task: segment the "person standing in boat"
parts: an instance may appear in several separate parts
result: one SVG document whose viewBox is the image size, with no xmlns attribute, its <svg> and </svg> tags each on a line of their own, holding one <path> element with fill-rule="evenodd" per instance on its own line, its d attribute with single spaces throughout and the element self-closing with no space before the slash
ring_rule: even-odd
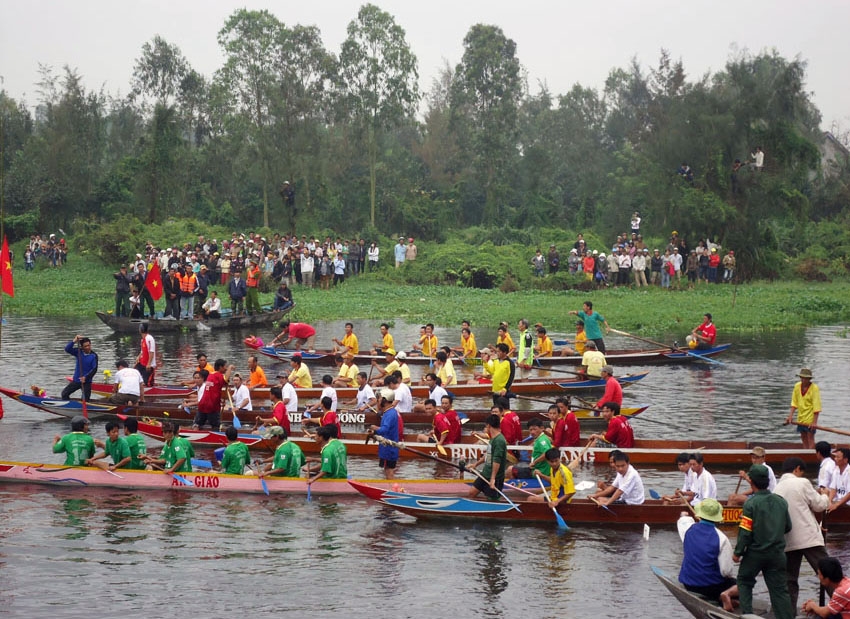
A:
<svg viewBox="0 0 850 619">
<path fill-rule="evenodd" d="M 490 441 L 486 449 L 484 457 L 468 467 L 474 469 L 483 464 L 480 476 L 476 475 L 476 478 L 468 494 L 468 498 L 474 498 L 480 493 L 495 501 L 503 487 L 507 465 L 507 443 L 500 429 L 500 419 L 498 415 L 492 414 L 487 417 L 485 431 Z"/>
<path fill-rule="evenodd" d="M 772 607 L 776 619 L 791 619 L 795 616 L 787 586 L 785 546 L 785 535 L 792 530 L 792 523 L 785 499 L 768 491 L 769 475 L 764 465 L 753 465 L 748 472 L 750 482 L 754 489 L 752 497 L 744 504 L 736 544 L 733 555 L 733 561 L 740 564 L 737 580 L 741 614 L 753 613 L 752 594 L 757 575 L 761 572 L 769 593 Z"/>
<path fill-rule="evenodd" d="M 82 416 L 75 416 L 71 421 L 71 432 L 62 436 L 56 434 L 52 449 L 52 453 L 66 453 L 66 458 L 64 464 L 68 466 L 82 466 L 95 454 L 95 444 L 93 439 L 89 434 L 89 420 Z"/>
<path fill-rule="evenodd" d="M 795 423 L 804 447 L 810 449 L 814 449 L 815 445 L 814 437 L 816 429 L 812 427 L 817 425 L 819 415 L 822 409 L 819 387 L 812 382 L 813 376 L 812 371 L 807 368 L 802 368 L 799 373 L 800 381 L 796 383 L 793 390 L 790 411 L 785 421 L 785 425 L 792 424 L 795 412 L 797 417 Z"/>
<path fill-rule="evenodd" d="M 634 432 L 627 418 L 620 414 L 620 404 L 610 401 L 602 404 L 602 416 L 608 422 L 608 426 L 604 434 L 591 434 L 590 439 L 601 440 L 612 444 L 619 448 L 633 448 L 635 444 L 634 439 Z"/>
<path fill-rule="evenodd" d="M 61 393 L 60 397 L 63 401 L 70 399 L 70 395 L 78 390 L 82 390 L 84 400 L 88 402 L 91 398 L 91 383 L 98 370 L 98 355 L 93 351 L 90 338 L 77 335 L 65 347 L 65 353 L 76 357 L 75 369 L 72 380 L 65 387 Z"/>
<path fill-rule="evenodd" d="M 579 320 L 584 323 L 584 328 L 586 335 L 588 341 L 592 340 L 596 343 L 597 349 L 604 354 L 606 350 L 601 328 L 601 325 L 605 327 L 607 334 L 611 329 L 604 317 L 596 311 L 593 310 L 593 303 L 589 300 L 584 302 L 582 311 L 570 311 L 569 313 L 578 317 Z"/>
<path fill-rule="evenodd" d="M 680 537 L 683 543 L 684 554 L 679 575 L 679 581 L 687 590 L 723 604 L 723 608 L 728 611 L 733 611 L 732 598 L 737 596 L 737 588 L 732 557 L 732 546 L 727 536 L 715 524 L 723 522 L 723 507 L 716 499 L 707 499 L 695 506 L 694 511 L 700 521 L 695 521 L 688 512 L 682 512 L 677 524 Z"/>
<path fill-rule="evenodd" d="M 380 426 L 371 425 L 369 429 L 370 433 L 392 441 L 402 441 L 400 426 L 400 416 L 393 404 L 395 400 L 395 392 L 387 387 L 381 390 L 378 405 L 380 413 Z M 394 446 L 381 443 L 378 448 L 379 466 L 384 472 L 386 479 L 394 479 L 399 455 L 399 448 Z M 428 400 L 433 408 L 433 400 Z"/>
<path fill-rule="evenodd" d="M 500 343 L 495 346 L 498 359 L 492 360 L 488 352 L 482 352 L 482 361 L 483 367 L 492 375 L 492 386 L 491 390 L 494 404 L 496 404 L 497 399 L 506 397 L 514 380 L 515 374 L 515 363 L 508 357 L 509 351 L 508 344 Z"/>
<path fill-rule="evenodd" d="M 214 366 L 214 372 L 206 378 L 203 394 L 199 398 L 197 411 L 193 425 L 193 429 L 201 429 L 207 423 L 215 430 L 219 428 L 220 424 L 222 399 L 223 391 L 227 388 L 231 374 L 235 368 L 233 365 L 228 366 L 225 359 L 216 359 Z"/>
<path fill-rule="evenodd" d="M 149 332 L 149 324 L 144 322 L 139 325 L 139 331 L 141 336 L 140 347 L 140 352 L 137 358 L 135 369 L 141 374 L 144 384 L 149 387 L 153 387 L 155 383 L 156 365 L 156 345 L 154 337 Z"/>
</svg>

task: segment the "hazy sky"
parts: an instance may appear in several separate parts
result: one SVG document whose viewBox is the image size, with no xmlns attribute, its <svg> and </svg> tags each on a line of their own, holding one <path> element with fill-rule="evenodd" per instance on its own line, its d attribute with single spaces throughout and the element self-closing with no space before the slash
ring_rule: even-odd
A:
<svg viewBox="0 0 850 619">
<path fill-rule="evenodd" d="M 808 88 L 823 116 L 823 129 L 830 129 L 833 120 L 850 129 L 850 72 L 846 64 L 850 55 L 850 0 L 714 0 L 709 2 L 646 0 L 610 0 L 606 2 L 470 0 L 380 0 L 375 3 L 393 16 L 406 32 L 410 46 L 418 58 L 422 90 L 426 92 L 445 59 L 454 67 L 462 55 L 462 41 L 471 24 L 482 23 L 499 25 L 517 44 L 517 56 L 527 71 L 533 92 L 538 82 L 546 82 L 552 94 L 564 93 L 575 83 L 600 89 L 611 68 L 626 66 L 634 55 L 645 68 L 656 65 L 661 47 L 669 50 L 674 59 L 681 59 L 690 79 L 722 68 L 735 49 L 758 51 L 774 48 L 787 59 L 799 56 L 808 62 Z M 223 63 L 216 36 L 228 15 L 238 8 L 268 9 L 286 24 L 318 25 L 329 50 L 337 53 L 346 28 L 363 2 L 341 0 L 232 2 L 225 0 L 0 0 L 0 76 L 9 95 L 36 103 L 39 62 L 59 70 L 66 64 L 80 71 L 88 88 L 104 87 L 108 92 L 127 94 L 134 63 L 144 43 L 157 34 L 179 47 L 195 69 L 208 77 Z"/>
</svg>

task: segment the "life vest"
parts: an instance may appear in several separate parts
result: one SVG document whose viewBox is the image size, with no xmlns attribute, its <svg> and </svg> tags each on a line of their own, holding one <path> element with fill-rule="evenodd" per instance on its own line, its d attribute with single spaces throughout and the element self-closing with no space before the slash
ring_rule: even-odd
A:
<svg viewBox="0 0 850 619">
<path fill-rule="evenodd" d="M 196 287 L 197 279 L 195 275 L 193 274 L 188 275 L 184 274 L 182 276 L 178 274 L 177 276 L 180 281 L 180 288 L 181 292 L 190 294 L 193 293 Z"/>
</svg>

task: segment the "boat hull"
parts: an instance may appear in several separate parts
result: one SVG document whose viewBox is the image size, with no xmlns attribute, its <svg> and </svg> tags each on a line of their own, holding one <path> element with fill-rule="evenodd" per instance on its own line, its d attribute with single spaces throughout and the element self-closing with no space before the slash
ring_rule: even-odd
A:
<svg viewBox="0 0 850 619">
<path fill-rule="evenodd" d="M 651 566 L 652 571 L 670 593 L 697 619 L 744 619 L 749 618 L 756 619 L 765 615 L 759 614 L 750 614 L 744 615 L 726 611 L 719 606 L 687 590 L 680 584 L 674 581 L 657 567 Z M 758 601 L 754 601 L 754 610 L 763 610 L 755 608 Z"/>
<path fill-rule="evenodd" d="M 268 326 L 282 319 L 292 308 L 280 311 L 266 311 L 250 316 L 225 317 L 203 321 L 197 320 L 168 320 L 156 318 L 134 319 L 127 317 L 119 317 L 103 312 L 95 312 L 98 318 L 117 333 L 139 333 L 139 324 L 147 324 L 151 334 L 159 334 L 172 333 L 181 331 L 214 330 L 254 329 Z"/>
</svg>

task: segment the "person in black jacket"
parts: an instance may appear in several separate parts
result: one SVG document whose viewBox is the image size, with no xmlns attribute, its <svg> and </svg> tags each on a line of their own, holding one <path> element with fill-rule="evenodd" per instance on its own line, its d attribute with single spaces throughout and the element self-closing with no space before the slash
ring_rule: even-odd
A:
<svg viewBox="0 0 850 619">
<path fill-rule="evenodd" d="M 119 272 L 113 274 L 116 281 L 115 294 L 115 308 L 114 315 L 125 317 L 129 315 L 130 309 L 129 296 L 130 298 L 130 285 L 132 281 L 132 277 L 127 273 L 127 264 L 122 264 L 120 268 Z"/>
</svg>

